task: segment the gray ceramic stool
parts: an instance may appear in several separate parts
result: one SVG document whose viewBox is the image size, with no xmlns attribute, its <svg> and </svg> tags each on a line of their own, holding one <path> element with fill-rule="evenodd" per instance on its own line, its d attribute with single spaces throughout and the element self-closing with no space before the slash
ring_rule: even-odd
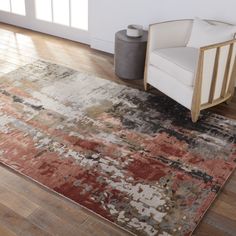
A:
<svg viewBox="0 0 236 236">
<path fill-rule="evenodd" d="M 135 38 L 127 37 L 126 34 L 126 30 L 122 30 L 122 31 L 117 32 L 115 38 L 115 72 L 118 77 L 125 79 L 143 79 L 144 75 L 144 72 L 146 53 L 147 44 L 148 32 L 146 31 L 145 30 L 143 36 L 139 38 Z"/>
</svg>

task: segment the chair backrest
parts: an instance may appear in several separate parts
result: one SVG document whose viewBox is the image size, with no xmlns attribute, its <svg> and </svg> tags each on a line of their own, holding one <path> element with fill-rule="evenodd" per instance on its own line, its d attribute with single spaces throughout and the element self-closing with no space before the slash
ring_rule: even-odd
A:
<svg viewBox="0 0 236 236">
<path fill-rule="evenodd" d="M 174 21 L 170 21 L 157 23 L 150 25 L 149 30 L 149 35 L 148 50 L 151 51 L 158 48 L 178 47 L 182 47 L 186 46 L 187 43 L 191 32 L 192 26 L 192 20 L 178 20 Z"/>
</svg>

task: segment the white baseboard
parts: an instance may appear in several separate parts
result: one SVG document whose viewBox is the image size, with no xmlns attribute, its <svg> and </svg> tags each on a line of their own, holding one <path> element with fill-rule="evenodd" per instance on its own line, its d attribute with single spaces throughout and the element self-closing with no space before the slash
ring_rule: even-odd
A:
<svg viewBox="0 0 236 236">
<path fill-rule="evenodd" d="M 104 40 L 95 38 L 91 38 L 90 40 L 90 44 L 91 48 L 102 51 L 107 52 L 113 54 L 114 54 L 114 42 Z"/>
</svg>

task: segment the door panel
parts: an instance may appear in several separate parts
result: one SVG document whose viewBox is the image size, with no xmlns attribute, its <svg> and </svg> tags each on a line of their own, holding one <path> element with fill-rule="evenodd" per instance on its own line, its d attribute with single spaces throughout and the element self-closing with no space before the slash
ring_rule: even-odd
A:
<svg viewBox="0 0 236 236">
<path fill-rule="evenodd" d="M 64 25 L 70 26 L 70 5 L 69 7 L 70 1 L 66 0 L 52 0 L 53 14 L 53 21 L 54 23 L 58 23 Z"/>
<path fill-rule="evenodd" d="M 10 12 L 10 0 L 0 0 L 0 10 L 1 10 L 5 11 Z"/>
<path fill-rule="evenodd" d="M 52 20 L 52 9 L 51 0 L 35 0 L 35 4 L 36 16 L 37 19 L 43 20 L 51 22 Z"/>
<path fill-rule="evenodd" d="M 48 21 L 54 23 L 65 25 L 69 27 L 72 27 L 77 28 L 83 30 L 88 30 L 88 0 L 35 0 L 36 4 L 36 13 L 37 19 Z"/>
<path fill-rule="evenodd" d="M 25 9 L 25 0 L 11 0 L 11 9 L 12 7 L 11 11 L 12 13 L 21 14 L 19 15 L 24 15 L 26 14 Z"/>
<path fill-rule="evenodd" d="M 71 26 L 77 28 L 85 30 L 88 30 L 88 0 L 71 0 Z"/>
</svg>

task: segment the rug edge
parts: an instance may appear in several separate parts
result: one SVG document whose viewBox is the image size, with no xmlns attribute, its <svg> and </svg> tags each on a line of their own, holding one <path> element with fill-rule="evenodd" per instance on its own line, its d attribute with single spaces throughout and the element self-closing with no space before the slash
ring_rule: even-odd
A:
<svg viewBox="0 0 236 236">
<path fill-rule="evenodd" d="M 84 206 L 65 196 L 64 195 L 59 193 L 43 184 L 29 176 L 13 168 L 9 165 L 6 164 L 1 161 L 0 160 L 0 165 L 13 173 L 17 174 L 27 180 L 31 181 L 31 182 L 36 184 L 41 188 L 48 191 L 53 194 L 67 201 L 80 207 L 84 210 L 95 215 L 96 215 L 96 217 L 100 218 L 114 226 L 115 226 L 125 232 L 129 233 L 130 235 L 137 236 L 137 235 L 128 230 L 113 222 L 109 220 L 95 212 Z M 197 223 L 193 230 L 190 234 L 190 236 L 192 236 L 195 232 L 199 225 L 202 221 L 206 214 L 212 206 L 212 205 L 216 200 L 222 192 L 222 191 L 226 184 L 230 179 L 236 170 L 236 166 L 233 171 L 228 175 L 219 191 L 219 194 L 216 194 L 212 200 L 211 200 L 210 204 L 203 213 L 201 217 Z"/>
<path fill-rule="evenodd" d="M 100 218 L 124 231 L 125 232 L 129 233 L 130 235 L 137 236 L 137 235 L 128 230 L 113 222 L 109 220 L 95 212 L 84 206 L 65 196 L 63 194 L 59 193 L 43 184 L 29 176 L 13 168 L 9 165 L 6 164 L 1 161 L 0 162 L 0 167 L 1 165 L 4 169 L 5 168 L 15 174 L 17 174 L 22 177 L 26 180 L 28 180 L 35 184 L 44 190 L 46 190 L 55 195 L 67 201 L 80 207 L 84 210 L 95 215 L 96 215 L 96 217 Z"/>
<path fill-rule="evenodd" d="M 210 202 L 210 204 L 205 210 L 202 215 L 199 219 L 196 225 L 190 235 L 190 236 L 194 235 L 193 234 L 199 226 L 199 225 L 202 221 L 206 214 L 212 206 L 213 204 L 222 193 L 222 191 L 225 186 L 232 176 L 236 170 L 236 168 L 235 166 L 231 173 L 229 174 L 228 175 L 224 182 L 220 188 L 219 191 L 213 198 Z"/>
</svg>

